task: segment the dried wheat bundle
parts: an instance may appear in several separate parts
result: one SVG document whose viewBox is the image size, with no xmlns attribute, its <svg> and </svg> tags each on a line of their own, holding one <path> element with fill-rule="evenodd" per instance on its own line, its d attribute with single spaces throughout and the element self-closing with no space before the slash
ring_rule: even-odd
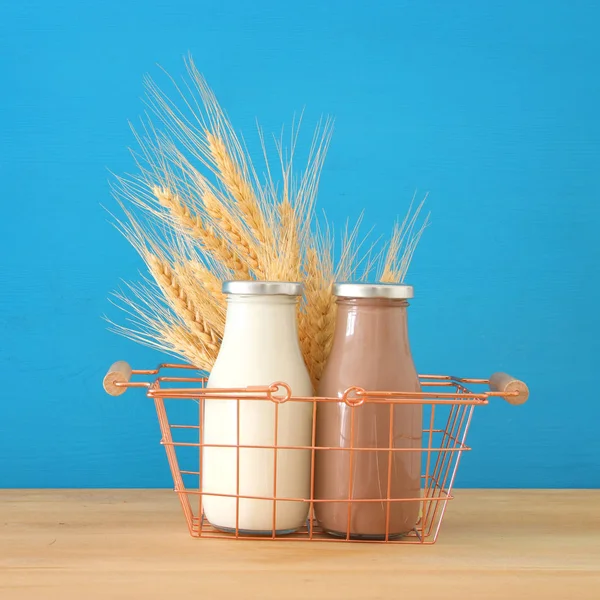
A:
<svg viewBox="0 0 600 600">
<path fill-rule="evenodd" d="M 359 257 L 358 225 L 352 229 L 347 227 L 335 259 L 335 239 L 328 226 L 319 225 L 313 213 L 319 182 L 333 127 L 329 119 L 317 125 L 303 170 L 297 171 L 295 158 L 299 127 L 293 124 L 288 145 L 281 139 L 275 141 L 276 161 L 271 162 L 265 138 L 259 131 L 266 174 L 259 178 L 256 167 L 209 87 L 192 62 L 187 60 L 187 78 L 181 86 L 171 79 L 177 98 L 172 100 L 149 77 L 145 81 L 149 116 L 134 133 L 139 147 L 134 156 L 137 167 L 136 175 L 116 178 L 112 189 L 126 216 L 116 224 L 145 261 L 150 277 L 115 294 L 115 303 L 127 313 L 127 325 L 113 324 L 113 330 L 136 341 L 183 358 L 203 370 L 210 371 L 218 352 L 224 331 L 226 304 L 220 285 L 227 279 L 305 282 L 305 294 L 298 311 L 298 328 L 303 354 L 314 384 L 318 383 L 331 346 L 335 317 L 335 300 L 332 294 L 333 281 L 357 277 L 358 266 L 366 263 L 363 278 L 370 274 L 376 262 L 369 253 Z M 413 214 L 411 207 L 403 223 L 394 229 L 380 274 L 381 281 L 402 281 L 424 226 L 416 228 L 422 203 Z"/>
</svg>

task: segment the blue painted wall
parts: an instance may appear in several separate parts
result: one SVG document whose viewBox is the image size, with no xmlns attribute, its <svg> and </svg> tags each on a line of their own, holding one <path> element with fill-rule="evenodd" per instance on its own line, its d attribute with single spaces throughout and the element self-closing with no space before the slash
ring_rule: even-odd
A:
<svg viewBox="0 0 600 600">
<path fill-rule="evenodd" d="M 469 2 L 308 0 L 292 3 L 279 0 L 100 2 L 24 0 L 0 7 L 0 136 L 2 205 L 0 330 L 1 334 L 0 487 L 169 486 L 170 478 L 152 405 L 140 392 L 112 399 L 102 392 L 101 379 L 110 362 L 123 357 L 140 368 L 155 364 L 163 357 L 107 332 L 100 315 L 118 316 L 106 299 L 122 278 L 135 279 L 142 264 L 109 223 L 101 204 L 114 207 L 108 192 L 108 168 L 120 174 L 132 166 L 126 147 L 133 142 L 126 122 L 141 115 L 142 75 L 158 62 L 178 77 L 183 71 L 182 57 L 190 50 L 238 128 L 252 138 L 256 116 L 267 131 L 277 131 L 305 106 L 307 125 L 324 112 L 336 116 L 336 131 L 324 174 L 319 203 L 338 224 L 368 207 L 364 225 L 384 234 L 395 215 L 403 213 L 414 190 L 429 191 L 433 222 L 416 254 L 410 278 L 418 291 L 411 310 L 411 336 L 419 369 L 485 377 L 495 370 L 508 370 L 531 384 L 531 403 L 516 409 L 499 402 L 476 412 L 470 441 L 474 449 L 463 461 L 458 485 L 512 487 L 596 487 L 600 484 L 599 399 L 594 379 L 600 355 L 598 297 L 600 201 L 600 102 L 598 10 L 594 2 L 508 1 Z"/>
</svg>

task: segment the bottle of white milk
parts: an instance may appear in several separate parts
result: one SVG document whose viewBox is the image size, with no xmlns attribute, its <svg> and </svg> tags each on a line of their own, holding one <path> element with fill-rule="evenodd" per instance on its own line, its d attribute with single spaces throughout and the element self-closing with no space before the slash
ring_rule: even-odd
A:
<svg viewBox="0 0 600 600">
<path fill-rule="evenodd" d="M 224 530 L 237 530 L 241 533 L 270 535 L 273 530 L 274 500 L 214 496 L 209 494 L 222 494 L 258 497 L 308 499 L 310 495 L 311 450 L 278 449 L 276 460 L 276 491 L 274 487 L 275 453 L 274 448 L 239 448 L 239 471 L 237 466 L 238 450 L 238 399 L 204 401 L 204 444 L 219 444 L 233 447 L 204 447 L 202 455 L 202 499 L 205 516 L 214 527 Z M 285 382 L 291 387 L 293 396 L 313 396 L 312 385 L 300 351 L 296 323 L 296 306 L 303 284 L 281 282 L 231 281 L 223 283 L 223 292 L 227 294 L 227 316 L 222 346 L 208 381 L 208 388 L 244 388 L 250 386 L 268 386 L 275 382 Z M 275 441 L 275 403 L 268 400 L 241 400 L 239 404 L 239 442 L 240 446 L 287 446 L 311 446 L 313 403 L 289 401 L 279 404 L 277 437 Z M 309 502 L 277 500 L 275 510 L 275 529 L 278 534 L 293 532 L 306 523 Z"/>
</svg>

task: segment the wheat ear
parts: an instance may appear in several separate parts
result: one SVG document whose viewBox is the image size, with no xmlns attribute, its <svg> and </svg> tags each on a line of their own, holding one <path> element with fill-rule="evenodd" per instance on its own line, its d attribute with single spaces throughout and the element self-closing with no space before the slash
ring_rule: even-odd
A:
<svg viewBox="0 0 600 600">
<path fill-rule="evenodd" d="M 264 271 L 260 263 L 259 257 L 253 241 L 249 240 L 236 218 L 227 210 L 222 202 L 211 191 L 207 191 L 203 194 L 202 199 L 206 212 L 217 225 L 218 229 L 222 230 L 226 235 L 231 244 L 239 249 L 239 253 L 248 266 L 254 273 L 257 279 L 264 278 Z"/>
<path fill-rule="evenodd" d="M 188 206 L 184 204 L 178 196 L 163 187 L 155 186 L 153 191 L 160 204 L 169 210 L 178 223 L 194 237 L 213 257 L 232 270 L 237 278 L 246 279 L 250 278 L 248 268 L 232 250 L 226 240 L 216 233 L 212 225 L 204 223 L 199 215 L 195 214 Z"/>
<path fill-rule="evenodd" d="M 226 314 L 226 299 L 221 290 L 222 284 L 215 275 L 211 273 L 205 265 L 195 260 L 188 260 L 182 263 L 174 264 L 173 269 L 181 285 L 185 290 L 192 303 L 202 311 L 202 316 L 206 322 L 214 331 L 218 338 L 222 338 L 224 330 Z"/>
<path fill-rule="evenodd" d="M 236 202 L 239 210 L 252 233 L 260 244 L 267 244 L 267 226 L 264 216 L 252 187 L 240 169 L 236 161 L 228 151 L 227 146 L 223 139 L 207 131 L 206 135 L 210 152 L 222 182 Z"/>
<path fill-rule="evenodd" d="M 321 256 L 315 247 L 311 247 L 306 250 L 305 267 L 305 301 L 304 310 L 300 316 L 300 338 L 304 355 L 315 389 L 320 379 L 332 345 L 335 320 L 335 299 L 332 294 L 333 276 L 328 267 L 330 255 L 327 257 Z"/>
<path fill-rule="evenodd" d="M 209 373 L 217 357 L 218 350 L 213 350 L 208 352 L 202 348 L 201 340 L 184 326 L 177 323 L 173 323 L 168 326 L 163 328 L 160 332 L 161 338 L 167 349 L 174 354 L 182 356 L 191 364 Z"/>
<path fill-rule="evenodd" d="M 414 202 L 414 198 L 410 205 L 406 215 L 402 223 L 396 223 L 394 227 L 387 251 L 383 268 L 380 277 L 380 281 L 384 283 L 400 283 L 404 281 L 413 255 L 423 233 L 429 223 L 429 215 L 427 215 L 419 228 L 415 233 L 415 227 L 427 197 L 419 204 L 413 214 L 412 207 Z"/>
<path fill-rule="evenodd" d="M 225 298 L 222 292 L 222 281 L 206 266 L 197 260 L 190 260 L 187 265 L 187 268 L 192 272 L 194 277 L 204 288 L 209 294 L 218 299 L 220 303 L 225 304 Z"/>
<path fill-rule="evenodd" d="M 149 267 L 156 281 L 167 297 L 174 309 L 189 326 L 191 331 L 200 339 L 203 345 L 208 351 L 217 352 L 220 342 L 218 335 L 203 317 L 200 307 L 196 306 L 180 283 L 178 277 L 167 262 L 153 255 L 147 257 Z"/>
</svg>

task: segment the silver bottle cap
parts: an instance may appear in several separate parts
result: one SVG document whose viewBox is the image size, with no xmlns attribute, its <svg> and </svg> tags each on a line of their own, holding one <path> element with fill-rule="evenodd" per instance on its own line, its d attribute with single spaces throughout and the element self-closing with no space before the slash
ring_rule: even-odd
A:
<svg viewBox="0 0 600 600">
<path fill-rule="evenodd" d="M 379 283 L 375 284 L 363 283 L 352 283 L 340 282 L 333 285 L 333 295 L 340 297 L 363 298 L 409 299 L 413 297 L 413 287 L 409 285 L 399 284 L 391 284 Z"/>
<path fill-rule="evenodd" d="M 303 284 L 296 282 L 282 282 L 260 281 L 224 281 L 222 287 L 222 293 L 236 295 L 276 295 L 299 296 L 303 294 Z"/>
</svg>

